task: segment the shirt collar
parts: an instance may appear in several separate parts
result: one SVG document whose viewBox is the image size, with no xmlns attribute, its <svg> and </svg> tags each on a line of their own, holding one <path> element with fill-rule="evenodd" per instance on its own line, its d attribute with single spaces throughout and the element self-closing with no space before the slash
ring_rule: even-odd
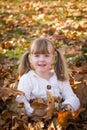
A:
<svg viewBox="0 0 87 130">
<path fill-rule="evenodd" d="M 29 73 L 31 73 L 32 76 L 38 77 L 45 80 L 47 79 L 42 78 L 38 75 L 36 74 L 34 70 L 30 70 Z M 49 80 L 56 76 L 55 72 L 52 70 L 53 74 L 53 75 Z"/>
</svg>

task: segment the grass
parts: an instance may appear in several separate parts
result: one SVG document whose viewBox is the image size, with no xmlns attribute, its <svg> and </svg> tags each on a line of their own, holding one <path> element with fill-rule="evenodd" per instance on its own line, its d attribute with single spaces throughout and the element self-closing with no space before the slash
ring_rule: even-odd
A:
<svg viewBox="0 0 87 130">
<path fill-rule="evenodd" d="M 11 58 L 15 58 L 19 59 L 24 52 L 25 51 L 23 47 L 24 46 L 15 46 L 17 47 L 13 47 L 15 48 L 10 50 L 9 49 L 4 52 L 3 55 Z"/>
<path fill-rule="evenodd" d="M 0 0 L 0 40 L 1 43 L 7 41 L 12 41 L 12 43 L 16 42 L 17 43 L 15 47 L 12 48 L 14 49 L 9 49 L 2 53 L 5 55 L 10 57 L 14 57 L 19 58 L 25 50 L 24 45 L 27 49 L 28 47 L 28 45 L 34 38 L 39 36 L 43 34 L 47 35 L 52 35 L 55 31 L 51 34 L 51 30 L 49 33 L 49 29 L 50 31 L 53 25 L 55 25 L 60 24 L 58 23 L 58 19 L 60 23 L 65 22 L 62 24 L 65 24 L 65 23 L 68 18 L 73 20 L 73 22 L 75 22 L 79 24 L 79 22 L 83 20 L 83 12 L 81 16 L 78 16 L 74 17 L 71 13 L 69 18 L 67 15 L 67 11 L 69 11 L 67 7 L 66 8 L 67 4 L 73 3 L 72 4 L 72 8 L 74 11 L 81 10 L 80 6 L 81 7 L 87 4 L 85 0 L 84 2 L 80 0 L 73 2 L 72 2 L 69 0 L 55 0 L 51 2 L 49 1 L 51 0 L 40 0 L 42 1 L 34 0 L 5 0 L 7 1 Z M 62 41 L 55 43 L 56 48 L 57 47 L 60 47 L 66 44 Z M 41 19 L 38 19 L 37 17 L 42 14 L 46 15 Z M 86 37 L 83 32 L 81 35 L 81 37 L 85 38 Z M 73 58 L 74 56 L 72 55 L 68 55 L 66 56 L 67 58 L 71 57 Z M 21 46 L 17 45 L 19 42 L 20 40 L 20 45 Z M 56 24 L 54 21 L 56 21 L 57 20 Z M 15 39 L 15 41 L 12 40 Z M 62 26 L 64 25 L 60 25 Z M 59 31 L 58 29 L 57 31 Z"/>
</svg>

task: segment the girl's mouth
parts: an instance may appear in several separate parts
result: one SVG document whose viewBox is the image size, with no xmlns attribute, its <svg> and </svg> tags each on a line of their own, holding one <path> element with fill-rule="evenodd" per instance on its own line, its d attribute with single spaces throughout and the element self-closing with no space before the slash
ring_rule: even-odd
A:
<svg viewBox="0 0 87 130">
<path fill-rule="evenodd" d="M 38 64 L 38 66 L 42 67 L 46 66 L 46 64 Z"/>
</svg>

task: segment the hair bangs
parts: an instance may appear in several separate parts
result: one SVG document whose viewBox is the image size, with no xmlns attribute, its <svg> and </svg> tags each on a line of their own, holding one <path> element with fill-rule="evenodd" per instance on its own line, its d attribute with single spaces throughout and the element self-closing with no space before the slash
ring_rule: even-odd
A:
<svg viewBox="0 0 87 130">
<path fill-rule="evenodd" d="M 32 48 L 31 49 L 31 53 L 34 54 L 49 54 L 50 53 L 48 47 L 48 43 L 44 41 L 40 40 L 42 41 L 39 41 L 33 44 Z"/>
</svg>

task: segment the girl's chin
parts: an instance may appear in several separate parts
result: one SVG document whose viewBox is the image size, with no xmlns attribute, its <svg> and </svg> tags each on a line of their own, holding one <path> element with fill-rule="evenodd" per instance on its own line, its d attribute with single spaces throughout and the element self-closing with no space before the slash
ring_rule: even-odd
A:
<svg viewBox="0 0 87 130">
<path fill-rule="evenodd" d="M 39 71 L 37 72 L 45 72 L 46 71 L 47 73 L 47 70 L 42 68 L 37 70 Z"/>
<path fill-rule="evenodd" d="M 45 70 L 39 70 L 37 71 L 42 72 L 47 71 Z"/>
</svg>

